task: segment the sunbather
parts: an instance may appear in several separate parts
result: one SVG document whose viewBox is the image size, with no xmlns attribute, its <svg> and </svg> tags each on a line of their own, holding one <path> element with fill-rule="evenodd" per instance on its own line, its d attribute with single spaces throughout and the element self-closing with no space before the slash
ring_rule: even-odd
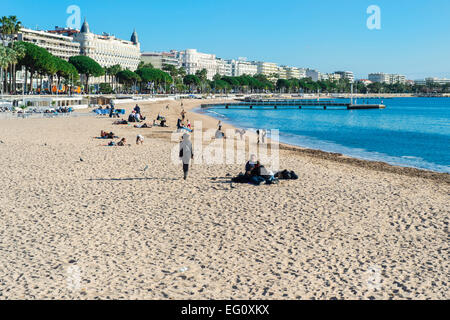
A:
<svg viewBox="0 0 450 320">
<path fill-rule="evenodd" d="M 124 124 L 128 124 L 128 121 L 123 119 L 119 120 L 115 120 L 117 121 L 113 122 L 113 124 L 118 125 Z"/>
<path fill-rule="evenodd" d="M 134 125 L 135 128 L 152 128 L 152 126 L 150 126 L 146 123 L 144 123 L 142 124 Z"/>
<path fill-rule="evenodd" d="M 136 139 L 136 143 L 137 145 L 141 144 L 141 146 L 144 142 L 144 137 L 142 135 L 138 134 Z"/>
<path fill-rule="evenodd" d="M 125 146 L 126 142 L 126 138 L 122 138 L 117 144 L 117 146 Z"/>
</svg>

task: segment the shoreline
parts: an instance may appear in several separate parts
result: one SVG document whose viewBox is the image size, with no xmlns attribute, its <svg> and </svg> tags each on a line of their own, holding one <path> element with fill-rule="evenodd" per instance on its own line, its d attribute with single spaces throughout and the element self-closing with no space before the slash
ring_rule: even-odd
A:
<svg viewBox="0 0 450 320">
<path fill-rule="evenodd" d="M 348 164 L 376 171 L 400 174 L 411 177 L 418 177 L 433 180 L 450 184 L 450 174 L 448 173 L 435 171 L 419 168 L 395 165 L 380 161 L 363 159 L 346 155 L 338 152 L 331 152 L 318 149 L 307 148 L 282 142 L 279 142 L 280 150 L 284 150 L 307 156 L 335 162 Z M 221 120 L 222 121 L 232 128 L 240 128 L 227 121 L 216 118 L 208 114 L 196 111 L 196 109 L 201 109 L 201 103 L 197 106 L 191 107 L 188 111 L 208 117 L 217 121 Z"/>
</svg>

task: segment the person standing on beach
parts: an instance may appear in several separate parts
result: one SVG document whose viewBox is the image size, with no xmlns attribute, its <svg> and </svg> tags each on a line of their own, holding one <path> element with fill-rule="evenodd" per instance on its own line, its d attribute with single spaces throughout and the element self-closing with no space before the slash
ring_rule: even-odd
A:
<svg viewBox="0 0 450 320">
<path fill-rule="evenodd" d="M 220 120 L 218 123 L 218 131 L 221 131 L 222 129 L 222 123 Z"/>
<path fill-rule="evenodd" d="M 181 114 L 182 120 L 186 119 L 185 118 L 186 113 L 184 109 L 182 109 Z"/>
<path fill-rule="evenodd" d="M 257 144 L 260 144 L 260 130 L 258 129 L 256 130 L 257 138 Z"/>
<path fill-rule="evenodd" d="M 110 108 L 109 117 L 112 118 L 115 110 L 114 104 L 112 103 L 111 102 Z"/>
<path fill-rule="evenodd" d="M 194 157 L 192 149 L 192 141 L 191 143 L 189 134 L 185 133 L 182 137 L 182 141 L 180 143 L 180 147 L 179 156 L 182 161 L 183 165 L 184 180 L 188 179 L 187 178 L 189 167 L 190 160 Z"/>
</svg>

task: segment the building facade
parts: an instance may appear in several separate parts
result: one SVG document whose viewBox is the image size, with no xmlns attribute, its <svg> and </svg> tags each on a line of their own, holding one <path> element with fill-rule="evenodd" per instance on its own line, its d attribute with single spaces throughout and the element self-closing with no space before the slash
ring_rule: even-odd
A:
<svg viewBox="0 0 450 320">
<path fill-rule="evenodd" d="M 141 61 L 145 63 L 150 63 L 154 66 L 153 67 L 158 69 L 162 69 L 164 65 L 172 65 L 177 68 L 181 67 L 180 66 L 180 62 L 175 53 L 171 52 L 143 52 L 141 55 Z"/>
<path fill-rule="evenodd" d="M 327 74 L 322 74 L 321 76 L 321 80 L 338 81 L 343 78 L 342 77 L 341 74 L 335 73 L 331 73 Z"/>
<path fill-rule="evenodd" d="M 179 59 L 181 66 L 185 69 L 187 74 L 194 74 L 198 71 L 200 71 L 205 68 L 207 72 L 207 78 L 211 81 L 217 72 L 217 62 L 215 54 L 208 54 L 199 52 L 195 49 L 187 49 L 183 51 L 176 52 L 177 58 Z"/>
<path fill-rule="evenodd" d="M 85 55 L 93 59 L 103 67 L 108 67 L 119 64 L 124 69 L 128 69 L 132 71 L 136 70 L 141 59 L 140 45 L 136 31 L 133 32 L 130 41 L 122 40 L 105 33 L 98 35 L 90 32 L 90 28 L 86 20 L 83 25 L 79 33 L 73 35 L 73 40 L 79 43 L 80 47 L 80 54 Z"/>
<path fill-rule="evenodd" d="M 306 77 L 308 77 L 312 79 L 313 81 L 317 81 L 321 80 L 321 78 L 322 74 L 319 71 L 311 69 L 306 69 Z"/>
<path fill-rule="evenodd" d="M 386 83 L 390 83 L 390 77 L 388 74 L 382 73 L 372 73 L 368 75 L 368 80 L 373 81 L 371 82 Z"/>
<path fill-rule="evenodd" d="M 74 42 L 72 37 L 45 31 L 40 31 L 23 28 L 22 27 L 20 31 L 15 38 L 19 41 L 29 42 L 34 44 L 45 49 L 53 55 L 67 61 L 70 57 L 75 56 L 80 54 L 80 43 Z"/>
<path fill-rule="evenodd" d="M 368 75 L 368 79 L 373 82 L 383 83 L 388 84 L 402 83 L 403 84 L 407 82 L 406 76 L 398 74 L 375 73 L 374 73 L 372 73 Z"/>
<path fill-rule="evenodd" d="M 422 80 L 416 80 L 413 82 L 417 85 L 425 85 L 430 83 L 434 83 L 442 85 L 449 84 L 450 84 L 450 79 L 445 78 L 429 77 Z"/>
<path fill-rule="evenodd" d="M 300 69 L 296 67 L 291 67 L 285 66 L 284 68 L 286 71 L 286 75 L 287 79 L 300 79 Z"/>
<path fill-rule="evenodd" d="M 242 59 L 237 59 L 239 60 L 231 60 L 232 70 L 232 76 L 238 76 L 247 75 L 252 76 L 258 73 L 258 69 L 256 63 L 247 61 Z"/>
<path fill-rule="evenodd" d="M 351 71 L 337 71 L 333 73 L 336 74 L 340 75 L 340 79 L 348 80 L 351 83 L 355 82 L 354 81 L 354 73 Z"/>
<path fill-rule="evenodd" d="M 218 74 L 221 76 L 232 76 L 233 72 L 232 71 L 232 63 L 230 60 L 226 60 L 218 58 L 216 60 L 217 69 L 216 70 L 216 74 Z"/>
<path fill-rule="evenodd" d="M 407 80 L 405 75 L 395 74 L 391 74 L 389 75 L 390 79 L 390 83 L 393 84 L 397 83 L 404 84 L 405 84 Z"/>
<path fill-rule="evenodd" d="M 258 74 L 262 74 L 269 78 L 272 78 L 274 74 L 278 74 L 279 70 L 277 64 L 269 62 L 257 62 L 257 72 Z"/>
</svg>

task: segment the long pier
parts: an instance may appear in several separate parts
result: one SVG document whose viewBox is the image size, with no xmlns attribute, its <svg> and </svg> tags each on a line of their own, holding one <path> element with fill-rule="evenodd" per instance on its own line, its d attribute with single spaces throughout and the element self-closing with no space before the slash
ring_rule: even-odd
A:
<svg viewBox="0 0 450 320">
<path fill-rule="evenodd" d="M 203 104 L 201 108 L 240 109 L 281 109 L 305 109 L 341 109 L 343 108 L 349 110 L 376 109 L 383 109 L 387 106 L 383 104 L 353 104 L 350 102 L 344 102 L 333 100 L 247 100 L 249 101 L 243 100 L 244 101 L 221 104 Z"/>
</svg>

